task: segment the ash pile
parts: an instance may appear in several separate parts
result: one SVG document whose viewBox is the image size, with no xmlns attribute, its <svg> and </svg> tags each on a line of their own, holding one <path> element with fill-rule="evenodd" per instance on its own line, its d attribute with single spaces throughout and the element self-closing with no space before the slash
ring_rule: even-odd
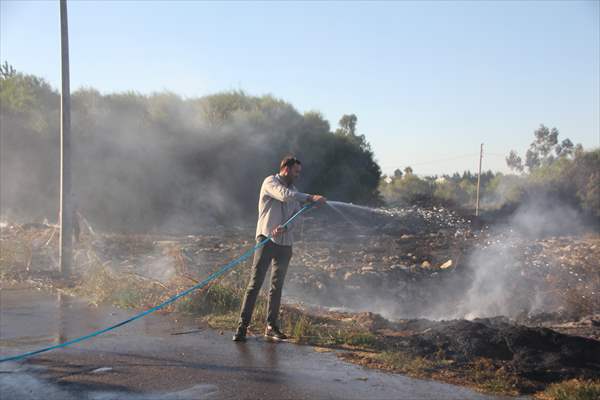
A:
<svg viewBox="0 0 600 400">
<path fill-rule="evenodd" d="M 474 360 L 484 360 L 488 368 L 501 371 L 508 376 L 519 376 L 514 385 L 519 386 L 519 391 L 523 393 L 539 391 L 548 383 L 574 378 L 583 379 L 597 379 L 600 375 L 600 341 L 588 338 L 563 334 L 547 328 L 529 327 L 515 324 L 503 317 L 468 320 L 456 320 L 437 322 L 425 320 L 405 320 L 380 325 L 377 332 L 383 339 L 385 348 L 410 354 L 428 360 L 445 360 L 446 368 L 459 372 L 465 368 L 472 368 Z"/>
</svg>

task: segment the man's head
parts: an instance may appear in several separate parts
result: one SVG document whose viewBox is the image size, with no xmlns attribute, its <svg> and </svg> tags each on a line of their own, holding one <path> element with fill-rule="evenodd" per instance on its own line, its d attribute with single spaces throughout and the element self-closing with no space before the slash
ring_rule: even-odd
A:
<svg viewBox="0 0 600 400">
<path fill-rule="evenodd" d="M 281 160 L 279 174 L 290 183 L 293 183 L 300 175 L 302 168 L 301 162 L 296 158 L 292 156 L 286 156 Z"/>
</svg>

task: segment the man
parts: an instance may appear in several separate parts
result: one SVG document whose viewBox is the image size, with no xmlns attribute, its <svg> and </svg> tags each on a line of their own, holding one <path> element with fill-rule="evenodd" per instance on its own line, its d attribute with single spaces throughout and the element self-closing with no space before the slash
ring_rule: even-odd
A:
<svg viewBox="0 0 600 400">
<path fill-rule="evenodd" d="M 256 241 L 261 242 L 270 234 L 272 239 L 255 252 L 251 276 L 245 295 L 241 309 L 238 329 L 233 337 L 234 342 L 245 341 L 247 329 L 251 319 L 256 300 L 270 264 L 273 263 L 265 337 L 274 340 L 283 340 L 287 338 L 281 331 L 278 324 L 278 317 L 281 297 L 284 280 L 292 254 L 293 238 L 291 228 L 282 226 L 295 212 L 299 211 L 302 203 L 313 202 L 320 205 L 326 202 L 326 197 L 298 192 L 293 184 L 300 176 L 302 165 L 300 161 L 294 157 L 288 156 L 281 161 L 278 174 L 269 176 L 264 180 L 260 191 L 258 209 L 258 221 L 256 231 Z"/>
</svg>

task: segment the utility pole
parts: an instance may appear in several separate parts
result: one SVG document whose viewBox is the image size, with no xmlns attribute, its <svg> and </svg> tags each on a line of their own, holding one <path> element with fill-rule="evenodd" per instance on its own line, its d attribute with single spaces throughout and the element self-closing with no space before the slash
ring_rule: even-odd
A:
<svg viewBox="0 0 600 400">
<path fill-rule="evenodd" d="M 480 150 L 479 167 L 478 172 L 477 185 L 476 202 L 476 206 L 475 215 L 479 217 L 479 213 L 480 193 L 480 187 L 482 163 L 483 151 L 483 143 L 481 143 Z"/>
<path fill-rule="evenodd" d="M 68 31 L 67 6 L 66 0 L 60 0 L 61 51 L 61 78 L 62 82 L 61 99 L 61 127 L 60 131 L 61 147 L 60 180 L 60 249 L 59 253 L 60 265 L 60 271 L 63 277 L 69 277 L 71 271 L 72 257 L 73 213 L 73 203 L 71 183 L 72 182 L 71 165 L 71 130 L 70 95 L 69 60 Z"/>
</svg>

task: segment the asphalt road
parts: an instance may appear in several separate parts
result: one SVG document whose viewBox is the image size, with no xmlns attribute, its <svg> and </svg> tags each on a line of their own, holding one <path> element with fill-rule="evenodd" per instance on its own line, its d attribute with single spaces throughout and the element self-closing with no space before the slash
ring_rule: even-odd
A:
<svg viewBox="0 0 600 400">
<path fill-rule="evenodd" d="M 1 400 L 18 399 L 67 400 L 72 399 L 106 400 L 111 399 L 164 399 L 168 400 L 203 399 L 490 399 L 498 397 L 485 396 L 461 387 L 366 369 L 342 361 L 332 352 L 317 352 L 313 347 L 281 343 L 269 343 L 256 336 L 244 344 L 232 343 L 231 332 L 220 332 L 201 325 L 196 321 L 175 316 L 153 314 L 116 330 L 74 346 L 45 353 L 24 361 L 0 363 L 0 396 Z M 104 307 L 90 307 L 80 301 L 53 294 L 29 290 L 1 290 L 0 295 L 0 356 L 12 355 L 50 345 L 88 333 L 124 319 L 131 314 L 125 311 Z"/>
</svg>

